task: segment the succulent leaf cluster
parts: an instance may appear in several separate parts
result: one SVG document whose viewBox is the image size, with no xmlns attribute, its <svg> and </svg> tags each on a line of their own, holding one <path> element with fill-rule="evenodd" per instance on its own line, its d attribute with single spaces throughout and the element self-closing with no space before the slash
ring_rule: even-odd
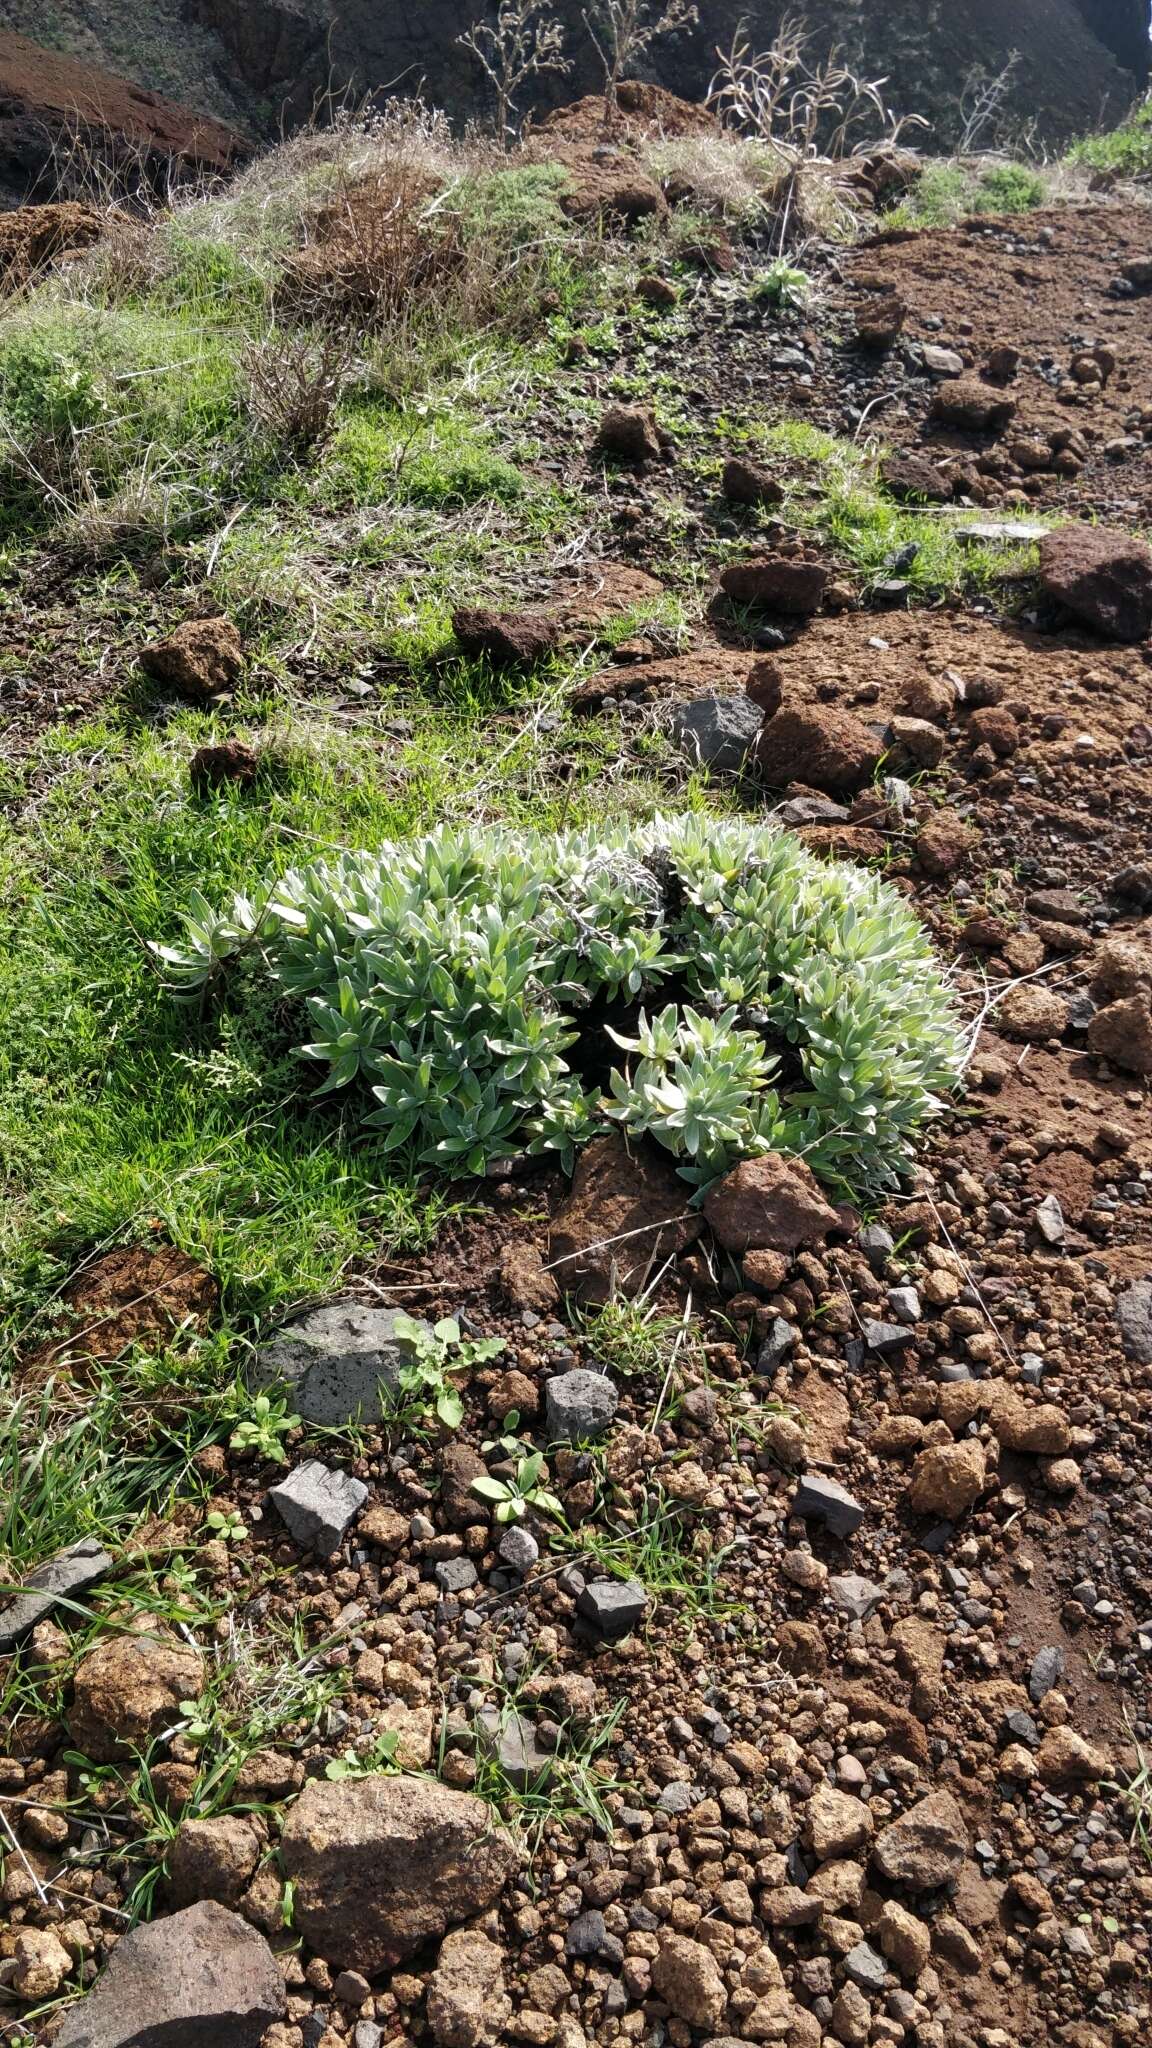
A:
<svg viewBox="0 0 1152 2048">
<path fill-rule="evenodd" d="M 480 1173 L 516 1154 L 554 1152 L 570 1167 L 577 1146 L 612 1123 L 661 1143 L 692 1182 L 705 1185 L 738 1159 L 771 1151 L 803 1155 L 826 1181 L 861 1192 L 890 1185 L 908 1162 L 909 1139 L 959 1075 L 962 1043 L 946 985 L 924 931 L 896 893 L 868 871 L 817 860 L 795 838 L 762 822 L 689 815 L 593 832 L 540 833 L 499 826 L 454 829 L 293 869 L 217 912 L 197 894 L 180 945 L 156 948 L 179 995 L 198 1000 L 238 953 L 257 950 L 282 993 L 306 1004 L 312 1029 L 300 1052 L 327 1069 L 317 1093 L 361 1088 L 367 1123 L 387 1151 L 408 1147 L 421 1163 L 455 1173 Z M 622 1053 L 605 1093 L 586 1084 L 572 1055 L 586 1057 L 591 1006 L 630 1016 L 631 1029 L 596 1026 Z"/>
</svg>

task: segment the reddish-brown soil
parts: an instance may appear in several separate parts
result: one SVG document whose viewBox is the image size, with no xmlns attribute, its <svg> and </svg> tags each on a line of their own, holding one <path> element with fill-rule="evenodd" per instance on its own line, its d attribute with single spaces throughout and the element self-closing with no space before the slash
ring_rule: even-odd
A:
<svg viewBox="0 0 1152 2048">
<path fill-rule="evenodd" d="M 94 163 L 106 166 L 134 162 L 142 179 L 166 170 L 177 179 L 182 172 L 222 173 L 239 161 L 249 148 L 239 135 L 219 122 L 78 59 L 42 47 L 11 31 L 0 29 L 0 185 L 14 197 L 54 197 L 53 175 L 69 165 L 75 149 L 89 149 Z"/>
<path fill-rule="evenodd" d="M 955 350 L 969 370 L 980 372 L 994 350 L 1007 344 L 1021 351 L 1019 372 L 1004 389 L 1019 407 L 1015 419 L 996 439 L 964 436 L 927 418 L 936 381 L 906 378 L 901 347 L 879 362 L 853 349 L 844 370 L 864 376 L 870 397 L 886 397 L 871 419 L 874 429 L 900 446 L 920 446 L 937 461 L 974 454 L 995 457 L 990 503 L 1006 488 L 1021 487 L 1043 507 L 1057 503 L 1125 513 L 1132 521 L 1146 522 L 1152 510 L 1152 299 L 1115 296 L 1109 291 L 1127 261 L 1147 256 L 1150 218 L 1142 209 L 1100 205 L 1046 210 L 1013 219 L 977 219 L 953 231 L 928 230 L 903 238 L 881 238 L 857 251 L 846 266 L 848 289 L 835 306 L 847 326 L 860 299 L 881 293 L 898 296 L 908 308 L 902 343 L 929 343 Z M 1074 429 L 1088 441 L 1088 461 L 1075 479 L 1021 470 L 1009 459 L 1013 442 L 1045 439 L 1061 430 Z M 1069 375 L 1072 359 L 1102 343 L 1112 352 L 1116 364 L 1100 389 L 1085 390 Z"/>
</svg>

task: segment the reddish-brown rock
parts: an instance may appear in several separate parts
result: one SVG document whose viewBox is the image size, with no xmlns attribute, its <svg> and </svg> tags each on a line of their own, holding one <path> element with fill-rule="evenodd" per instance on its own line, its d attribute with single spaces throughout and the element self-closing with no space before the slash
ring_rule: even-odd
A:
<svg viewBox="0 0 1152 2048">
<path fill-rule="evenodd" d="M 578 1160 L 571 1190 L 552 1223 L 548 1260 L 561 1291 L 589 1302 L 605 1301 L 615 1287 L 634 1295 L 663 1261 L 687 1248 L 699 1234 L 702 1220 L 688 1209 L 688 1189 L 669 1162 L 641 1145 L 630 1150 L 622 1138 L 612 1133 L 589 1144 Z"/>
<path fill-rule="evenodd" d="M 851 713 L 824 704 L 781 708 L 767 721 L 755 746 L 755 758 L 766 781 L 775 789 L 796 782 L 827 793 L 855 790 L 871 776 L 883 752 L 880 741 Z"/>
<path fill-rule="evenodd" d="M 198 1699 L 204 1683 L 205 1664 L 198 1650 L 180 1641 L 160 1623 L 141 1616 L 128 1634 L 106 1636 L 82 1659 L 75 1673 L 73 1704 L 67 1720 L 74 1747 L 96 1762 L 110 1762 L 147 1748 L 164 1729 L 178 1720 L 181 1702 Z"/>
<path fill-rule="evenodd" d="M 944 423 L 961 427 L 969 431 L 995 433 L 1001 431 L 1011 422 L 1017 411 L 1017 402 L 1003 390 L 988 385 L 973 377 L 965 376 L 940 384 L 934 396 L 931 412 L 933 418 Z"/>
<path fill-rule="evenodd" d="M 395 1966 L 454 1923 L 482 1913 L 493 1903 L 519 1861 L 518 1851 L 484 1800 L 429 1779 L 375 1774 L 357 1781 L 310 1781 L 288 1813 L 280 1844 L 285 1874 L 295 1887 L 295 1925 L 310 1947 L 331 1963 L 358 1969 L 369 1977 Z"/>
<path fill-rule="evenodd" d="M 1086 524 L 1069 524 L 1046 536 L 1040 543 L 1040 584 L 1042 591 L 1080 621 L 1108 639 L 1130 644 L 1146 640 L 1152 632 L 1152 549 L 1135 535 Z"/>
<path fill-rule="evenodd" d="M 817 563 L 781 557 L 756 559 L 730 564 L 720 575 L 720 587 L 732 603 L 756 610 L 767 610 L 795 616 L 809 616 L 818 610 L 831 577 L 830 570 Z"/>
<path fill-rule="evenodd" d="M 727 1251 L 738 1256 L 756 1252 L 792 1253 L 802 1246 L 817 1243 L 839 1224 L 837 1214 L 825 1199 L 818 1183 L 805 1162 L 772 1153 L 742 1162 L 709 1188 L 703 1204 L 704 1214 L 716 1237 Z"/>
</svg>

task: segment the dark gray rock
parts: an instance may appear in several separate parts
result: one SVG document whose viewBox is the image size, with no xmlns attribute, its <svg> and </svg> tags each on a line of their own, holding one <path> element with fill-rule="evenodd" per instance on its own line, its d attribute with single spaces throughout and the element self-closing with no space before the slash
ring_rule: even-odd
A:
<svg viewBox="0 0 1152 2048">
<path fill-rule="evenodd" d="M 610 1639 L 617 1639 L 630 1633 L 643 1619 L 648 1607 L 648 1596 L 640 1582 L 603 1579 L 587 1583 L 577 1598 L 577 1612 L 598 1634 Z"/>
<path fill-rule="evenodd" d="M 0 1655 L 12 1651 L 24 1635 L 53 1610 L 61 1598 L 71 1597 L 100 1580 L 112 1567 L 113 1559 L 94 1538 L 83 1538 L 33 1570 L 24 1581 L 21 1590 L 0 1608 Z"/>
<path fill-rule="evenodd" d="M 864 1518 L 865 1510 L 848 1492 L 835 1481 L 816 1474 L 808 1474 L 800 1482 L 793 1500 L 791 1512 L 802 1519 L 823 1523 L 838 1539 L 845 1540 L 858 1529 Z"/>
<path fill-rule="evenodd" d="M 1041 1739 L 1039 1727 L 1033 1717 L 1020 1709 L 1013 1709 L 1005 1715 L 1002 1734 L 1002 1740 L 1006 1743 L 1022 1743 L 1030 1747 L 1038 1747 Z"/>
<path fill-rule="evenodd" d="M 257 2048 L 267 2028 L 285 2014 L 287 1995 L 283 1978 L 266 1940 L 240 1916 L 212 1901 L 202 1901 L 176 1914 L 135 1928 L 121 1936 L 104 1972 L 87 1998 L 69 2009 L 56 2039 L 57 2048 Z"/>
<path fill-rule="evenodd" d="M 870 1223 L 862 1226 L 857 1235 L 857 1243 L 871 1269 L 875 1272 L 882 1272 L 895 1247 L 895 1241 L 890 1231 L 880 1223 Z"/>
<path fill-rule="evenodd" d="M 604 1955 L 606 1943 L 610 1940 L 603 1913 L 594 1909 L 589 1909 L 577 1915 L 570 1923 L 565 1940 L 565 1950 L 570 1958 L 586 1958 Z"/>
<path fill-rule="evenodd" d="M 779 805 L 772 814 L 776 822 L 790 828 L 823 823 L 835 824 L 848 822 L 849 810 L 826 796 L 813 795 L 788 799 Z"/>
<path fill-rule="evenodd" d="M 610 1424 L 617 1410 L 618 1398 L 615 1386 L 605 1375 L 580 1368 L 548 1379 L 545 1388 L 547 1433 L 550 1441 L 582 1442 L 599 1436 Z"/>
<path fill-rule="evenodd" d="M 482 1753 L 497 1763 L 513 1788 L 521 1792 L 543 1786 L 555 1764 L 554 1754 L 540 1745 L 532 1722 L 515 1711 L 504 1711 L 495 1706 L 480 1708 L 474 1722 L 477 1746 Z"/>
<path fill-rule="evenodd" d="M 441 1593 L 447 1596 L 456 1596 L 469 1590 L 477 1584 L 478 1576 L 475 1564 L 467 1556 L 441 1561 L 435 1565 L 434 1575 Z"/>
<path fill-rule="evenodd" d="M 908 1329 L 904 1326 L 872 1318 L 864 1318 L 862 1325 L 863 1335 L 868 1348 L 879 1355 L 887 1355 L 907 1348 L 911 1341 Z"/>
<path fill-rule="evenodd" d="M 859 1988 L 867 1992 L 877 1993 L 883 1990 L 887 1977 L 887 1967 L 883 1957 L 870 1947 L 868 1943 L 862 1941 L 854 1946 L 844 1958 L 844 1967 L 847 1975 Z"/>
<path fill-rule="evenodd" d="M 285 1329 L 256 1355 L 255 1381 L 261 1388 L 286 1388 L 291 1404 L 305 1420 L 336 1428 L 352 1420 L 377 1421 L 386 1411 L 402 1365 L 413 1358 L 411 1345 L 395 1335 L 396 1312 L 344 1298 L 315 1311 Z"/>
<path fill-rule="evenodd" d="M 325 1556 L 334 1553 L 348 1528 L 368 1497 L 368 1489 L 362 1482 L 343 1471 L 328 1467 L 318 1460 L 311 1460 L 298 1467 L 283 1481 L 269 1490 L 269 1497 L 295 1540 Z"/>
<path fill-rule="evenodd" d="M 1039 1704 L 1047 1694 L 1057 1686 L 1066 1668 L 1066 1659 L 1063 1650 L 1057 1646 L 1046 1646 L 1038 1652 L 1031 1665 L 1028 1683 L 1028 1691 L 1033 1704 Z"/>
<path fill-rule="evenodd" d="M 910 1327 L 919 1321 L 922 1311 L 920 1296 L 915 1287 L 910 1285 L 902 1285 L 891 1288 L 888 1292 L 887 1299 L 889 1307 L 899 1323 Z"/>
<path fill-rule="evenodd" d="M 773 1318 L 757 1356 L 756 1369 L 758 1373 L 765 1374 L 773 1372 L 798 1342 L 798 1332 L 795 1326 L 782 1317 L 778 1316 Z"/>
<path fill-rule="evenodd" d="M 673 716 L 673 731 L 677 742 L 693 761 L 717 774 L 739 774 L 743 769 L 752 743 L 758 736 L 764 721 L 762 709 L 746 696 L 724 696 L 710 695 L 676 707 Z"/>
<path fill-rule="evenodd" d="M 1152 1280 L 1145 1279 L 1134 1283 L 1126 1292 L 1117 1298 L 1116 1314 L 1126 1355 L 1140 1363 L 1152 1364 Z"/>
<path fill-rule="evenodd" d="M 828 1582 L 828 1590 L 835 1605 L 852 1618 L 861 1621 L 867 1619 L 877 1605 L 885 1596 L 885 1588 L 857 1574 L 844 1574 L 831 1577 Z"/>
<path fill-rule="evenodd" d="M 519 1525 L 514 1525 L 507 1530 L 500 1540 L 497 1553 L 499 1558 L 521 1577 L 527 1575 L 539 1558 L 539 1545 L 530 1531 Z"/>
</svg>

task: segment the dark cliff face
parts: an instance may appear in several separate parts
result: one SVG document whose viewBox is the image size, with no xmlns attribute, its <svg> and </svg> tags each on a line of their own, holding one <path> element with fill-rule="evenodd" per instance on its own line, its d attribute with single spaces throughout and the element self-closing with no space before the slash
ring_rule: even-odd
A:
<svg viewBox="0 0 1152 2048">
<path fill-rule="evenodd" d="M 1140 84 L 1146 84 L 1152 69 L 1152 42 L 1149 35 L 1149 0 L 1077 0 L 1078 9 L 1093 34 L 1124 68 L 1135 76 Z"/>
<path fill-rule="evenodd" d="M 1009 128 L 1033 125 L 1049 140 L 1059 141 L 1124 112 L 1148 73 L 1149 42 L 1143 0 L 912 0 L 810 0 L 801 10 L 810 22 L 817 54 L 838 42 L 849 60 L 868 77 L 888 77 L 887 98 L 897 110 L 924 114 L 940 147 L 956 141 L 962 125 L 957 102 L 969 75 L 994 76 L 1019 52 L 1007 108 Z M 295 0 L 296 8 L 330 8 L 330 28 L 326 44 L 337 81 L 353 80 L 360 88 L 419 92 L 456 112 L 484 107 L 483 81 L 455 39 L 484 8 L 483 0 Z M 749 5 L 749 0 L 702 0 L 698 28 L 654 47 L 647 69 L 659 82 L 688 98 L 702 98 L 716 67 L 716 45 L 728 43 L 745 16 L 756 45 L 770 44 L 787 4 Z M 575 70 L 565 79 L 546 81 L 545 104 L 572 97 L 597 85 L 597 67 L 581 23 L 580 0 L 558 0 L 556 12 L 567 22 Z M 254 5 L 269 25 L 265 47 L 287 0 L 235 0 L 240 17 Z M 195 0 L 225 16 L 229 0 Z"/>
<path fill-rule="evenodd" d="M 421 95 L 461 120 L 491 111 L 484 80 L 457 40 L 474 19 L 495 11 L 496 0 L 162 0 L 163 35 L 157 44 L 157 0 L 115 0 L 116 34 L 103 52 L 88 0 L 55 0 L 52 34 L 56 46 L 99 60 L 145 87 L 160 85 L 193 107 L 226 107 L 254 133 L 274 134 L 322 110 L 327 95 Z M 958 140 L 964 122 L 958 106 L 969 76 L 993 77 L 1019 52 L 1005 108 L 1005 132 L 1028 130 L 1054 145 L 1124 113 L 1149 75 L 1148 0 L 799 0 L 818 56 L 838 42 L 847 60 L 866 76 L 887 78 L 886 98 L 897 111 L 922 114 L 932 126 L 925 146 L 947 148 Z M 716 68 L 716 50 L 747 16 L 752 43 L 765 48 L 796 0 L 699 0 L 700 22 L 692 32 L 656 45 L 645 73 L 686 98 L 701 99 Z M 581 22 L 581 0 L 555 0 L 555 12 L 566 25 L 574 68 L 566 77 L 545 80 L 536 104 L 548 107 L 597 88 L 597 64 Z M 0 0 L 0 25 L 36 35 L 43 0 Z"/>
</svg>

